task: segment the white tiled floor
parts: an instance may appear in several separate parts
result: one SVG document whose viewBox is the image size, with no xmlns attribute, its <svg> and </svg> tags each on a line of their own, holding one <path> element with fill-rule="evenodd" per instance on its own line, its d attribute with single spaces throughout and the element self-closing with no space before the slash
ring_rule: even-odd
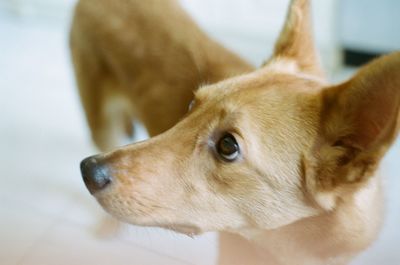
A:
<svg viewBox="0 0 400 265">
<path fill-rule="evenodd" d="M 117 235 L 111 238 L 99 238 L 93 233 L 104 213 L 85 189 L 80 177 L 78 168 L 79 162 L 83 157 L 96 152 L 89 141 L 85 124 L 72 77 L 67 46 L 67 27 L 63 24 L 50 25 L 41 21 L 31 22 L 23 21 L 8 17 L 0 16 L 0 206 L 0 265 L 28 265 L 117 264 L 157 265 L 162 264 L 175 265 L 212 265 L 216 257 L 216 245 L 215 234 L 209 234 L 193 239 L 188 238 L 158 229 L 126 227 Z M 400 184 L 398 159 L 400 147 L 398 142 L 385 161 L 384 168 L 387 175 L 387 188 L 388 214 L 383 232 L 380 240 L 354 263 L 360 265 L 400 265 L 400 255 L 398 246 L 400 242 Z"/>
</svg>

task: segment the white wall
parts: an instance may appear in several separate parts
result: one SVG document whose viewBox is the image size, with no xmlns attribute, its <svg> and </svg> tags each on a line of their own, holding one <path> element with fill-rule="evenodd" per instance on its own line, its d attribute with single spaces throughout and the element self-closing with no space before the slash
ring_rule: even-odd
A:
<svg viewBox="0 0 400 265">
<path fill-rule="evenodd" d="M 341 0 L 339 5 L 340 15 L 339 23 L 340 41 L 343 45 L 349 48 L 362 49 L 373 52 L 386 52 L 396 50 L 400 50 L 400 1 L 398 0 L 348 0 Z"/>
<path fill-rule="evenodd" d="M 229 0 L 181 0 L 182 4 L 197 21 L 208 33 L 228 46 L 243 55 L 256 65 L 258 65 L 270 55 L 275 41 L 283 25 L 289 3 L 289 0 L 237 0 L 233 1 Z M 331 70 L 335 68 L 341 61 L 339 54 L 336 21 L 336 0 L 314 1 L 313 6 L 314 30 L 318 45 L 321 52 L 324 65 Z"/>
<path fill-rule="evenodd" d="M 270 55 L 275 40 L 283 24 L 289 2 L 288 0 L 186 0 L 181 0 L 182 4 L 201 26 L 212 36 L 240 54 L 254 64 L 259 65 Z M 316 36 L 324 64 L 331 70 L 337 66 L 340 59 L 337 41 L 335 0 L 314 1 L 313 8 Z M 62 20 L 68 18 L 76 0 L 0 0 L 0 7 L 6 8 L 15 14 L 27 17 L 46 18 Z"/>
<path fill-rule="evenodd" d="M 77 0 L 0 0 L 0 11 L 18 16 L 22 18 L 36 18 L 58 20 L 64 20 L 69 18 L 72 8 Z"/>
</svg>

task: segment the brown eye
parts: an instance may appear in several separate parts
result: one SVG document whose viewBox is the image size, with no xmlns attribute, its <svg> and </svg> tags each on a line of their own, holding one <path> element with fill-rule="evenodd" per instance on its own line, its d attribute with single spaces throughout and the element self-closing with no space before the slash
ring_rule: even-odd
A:
<svg viewBox="0 0 400 265">
<path fill-rule="evenodd" d="M 239 146 L 236 140 L 233 135 L 229 134 L 225 134 L 218 142 L 216 148 L 217 146 L 217 151 L 220 156 L 224 159 L 230 162 L 235 160 L 239 155 Z"/>
</svg>

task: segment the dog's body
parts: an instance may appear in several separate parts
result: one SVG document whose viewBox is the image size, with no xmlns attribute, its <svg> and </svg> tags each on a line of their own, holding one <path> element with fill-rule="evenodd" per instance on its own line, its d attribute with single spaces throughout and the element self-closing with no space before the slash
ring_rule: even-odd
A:
<svg viewBox="0 0 400 265">
<path fill-rule="evenodd" d="M 399 127 L 400 89 L 400 53 L 394 54 L 378 60 L 365 67 L 352 79 L 340 85 L 330 86 L 326 84 L 316 56 L 311 34 L 308 1 L 294 0 L 284 29 L 276 45 L 274 55 L 261 69 L 214 84 L 201 87 L 195 94 L 191 110 L 180 122 L 167 131 L 147 141 L 123 147 L 111 152 L 84 160 L 81 165 L 83 177 L 88 188 L 106 210 L 120 219 L 136 225 L 165 227 L 182 233 L 193 234 L 209 231 L 220 231 L 220 265 L 282 264 L 333 265 L 347 264 L 356 254 L 367 247 L 378 234 L 382 218 L 382 200 L 381 181 L 375 172 L 381 159 L 396 137 Z M 72 32 L 72 46 L 82 98 L 95 141 L 102 148 L 107 149 L 116 141 L 97 140 L 95 119 L 98 109 L 91 108 L 88 100 L 99 100 L 86 92 L 86 79 L 99 69 L 96 63 L 86 71 L 81 61 L 83 53 L 90 60 L 104 63 L 104 56 L 108 58 L 107 73 L 92 81 L 99 86 L 118 83 L 118 91 L 129 98 L 128 105 L 153 135 L 166 130 L 183 115 L 194 88 L 207 81 L 214 82 L 251 69 L 246 63 L 207 38 L 176 5 L 175 1 L 125 1 L 129 5 L 135 4 L 135 9 L 123 8 L 121 18 L 127 13 L 132 24 L 128 28 L 119 20 L 108 19 L 98 26 L 103 35 L 89 32 L 96 15 L 86 15 L 87 23 L 78 22 L 92 9 L 91 0 L 83 0 L 78 7 Z M 107 1 L 94 1 L 105 5 L 103 17 L 117 18 Z M 146 38 L 128 37 L 146 27 Z M 165 46 L 157 56 L 151 54 Z M 151 53 L 143 52 L 155 45 Z M 168 122 L 159 122 L 160 117 L 164 117 Z M 115 73 L 109 83 L 110 73 Z M 93 51 L 101 50 L 101 56 Z M 107 139 L 113 134 L 105 133 Z M 137 91 L 127 93 L 126 89 Z"/>
</svg>

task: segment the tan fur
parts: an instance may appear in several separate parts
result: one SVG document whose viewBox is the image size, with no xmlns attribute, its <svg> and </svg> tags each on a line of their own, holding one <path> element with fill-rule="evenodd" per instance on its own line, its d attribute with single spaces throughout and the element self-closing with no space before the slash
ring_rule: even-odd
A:
<svg viewBox="0 0 400 265">
<path fill-rule="evenodd" d="M 304 0 L 293 0 L 286 25 L 277 43 L 274 56 L 260 69 L 213 84 L 203 86 L 196 91 L 192 108 L 180 122 L 167 131 L 144 142 L 126 146 L 104 154 L 98 155 L 95 159 L 108 166 L 113 182 L 105 189 L 93 194 L 104 209 L 121 220 L 138 225 L 163 227 L 187 234 L 196 234 L 208 231 L 220 231 L 220 265 L 253 265 L 257 264 L 292 265 L 335 265 L 346 264 L 373 241 L 379 231 L 382 218 L 382 201 L 381 180 L 375 172 L 381 159 L 396 137 L 399 129 L 400 87 L 400 53 L 395 53 L 375 61 L 363 68 L 354 78 L 340 85 L 331 86 L 326 84 L 319 66 L 309 28 L 309 3 Z M 240 155 L 236 161 L 227 162 L 220 158 L 215 146 L 218 141 L 227 132 L 233 135 L 240 146 Z M 166 19 L 166 32 L 179 32 L 179 23 Z M 150 14 L 158 5 L 137 4 L 137 8 Z M 161 69 L 173 61 L 167 56 L 159 61 Z M 166 101 L 166 95 L 160 89 L 155 95 L 162 101 Z M 235 69 L 249 69 L 237 58 Z M 145 101 L 145 105 L 134 105 L 150 111 L 154 106 Z M 181 68 L 172 68 L 168 73 L 174 77 Z M 191 51 L 196 57 L 199 48 Z M 228 70 L 233 66 L 229 63 L 225 63 Z"/>
<path fill-rule="evenodd" d="M 121 1 L 107 0 L 82 0 L 77 5 L 71 31 L 71 48 L 80 94 L 94 142 L 101 150 L 107 150 L 119 144 L 126 137 L 130 137 L 133 119 L 143 122 L 151 136 L 161 133 L 173 126 L 187 112 L 187 107 L 193 96 L 193 91 L 201 84 L 211 83 L 252 70 L 251 66 L 235 55 L 207 37 L 174 0 L 161 1 L 157 0 L 125 0 Z M 128 99 L 126 104 L 118 108 L 118 113 L 109 114 L 106 110 L 114 97 L 122 97 Z"/>
</svg>

